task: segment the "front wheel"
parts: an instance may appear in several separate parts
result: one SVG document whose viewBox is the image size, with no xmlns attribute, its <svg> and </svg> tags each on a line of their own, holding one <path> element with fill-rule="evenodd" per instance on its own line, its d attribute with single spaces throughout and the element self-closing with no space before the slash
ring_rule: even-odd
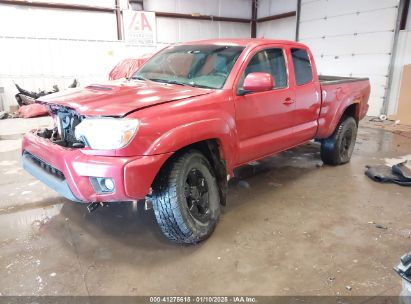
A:
<svg viewBox="0 0 411 304">
<path fill-rule="evenodd" d="M 357 131 L 357 123 L 353 117 L 347 117 L 341 121 L 337 127 L 335 132 L 329 137 L 323 140 L 321 144 L 321 157 L 322 161 L 326 164 L 335 165 L 340 165 L 349 162 L 354 148 L 356 139 Z"/>
<path fill-rule="evenodd" d="M 220 197 L 216 178 L 209 162 L 206 157 L 199 152 L 192 150 L 178 157 L 167 164 L 160 174 L 153 187 L 153 207 L 156 219 L 164 235 L 169 239 L 178 243 L 195 244 L 207 238 L 213 231 L 218 221 L 220 214 Z"/>
</svg>

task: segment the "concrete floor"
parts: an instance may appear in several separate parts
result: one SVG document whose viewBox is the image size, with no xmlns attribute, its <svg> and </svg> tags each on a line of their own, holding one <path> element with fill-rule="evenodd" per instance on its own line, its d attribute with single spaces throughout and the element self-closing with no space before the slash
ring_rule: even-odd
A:
<svg viewBox="0 0 411 304">
<path fill-rule="evenodd" d="M 384 130 L 362 127 L 351 163 L 338 167 L 321 166 L 318 144 L 312 143 L 238 170 L 238 177 L 230 182 L 228 205 L 212 237 L 200 245 L 188 247 L 175 245 L 164 239 L 156 223 L 152 212 L 137 212 L 130 204 L 115 204 L 99 209 L 94 214 L 87 214 L 85 207 L 63 199 L 24 172 L 19 166 L 19 140 L 0 141 L 0 273 L 0 295 L 250 295 L 398 295 L 400 291 L 400 279 L 392 270 L 401 255 L 411 249 L 411 188 L 373 182 L 363 174 L 365 165 L 393 162 L 411 152 L 411 139 Z M 378 229 L 375 224 L 385 225 L 388 229 Z"/>
</svg>

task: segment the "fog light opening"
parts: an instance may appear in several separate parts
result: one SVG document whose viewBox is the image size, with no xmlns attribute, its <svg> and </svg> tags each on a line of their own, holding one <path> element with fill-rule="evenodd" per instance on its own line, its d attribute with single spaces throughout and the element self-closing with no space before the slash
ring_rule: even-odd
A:
<svg viewBox="0 0 411 304">
<path fill-rule="evenodd" d="M 115 183 L 113 178 L 94 177 L 90 177 L 90 181 L 96 193 L 111 193 L 115 191 Z"/>
<path fill-rule="evenodd" d="M 109 191 L 113 191 L 115 186 L 113 180 L 109 178 L 105 178 L 104 180 L 103 178 L 104 187 Z"/>
</svg>

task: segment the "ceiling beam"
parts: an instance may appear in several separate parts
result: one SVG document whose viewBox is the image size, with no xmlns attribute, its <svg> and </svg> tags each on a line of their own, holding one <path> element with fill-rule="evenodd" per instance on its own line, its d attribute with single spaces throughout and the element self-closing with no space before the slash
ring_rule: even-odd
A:
<svg viewBox="0 0 411 304">
<path fill-rule="evenodd" d="M 251 23 L 251 35 L 256 31 L 256 23 L 281 19 L 289 17 L 296 16 L 296 11 L 289 12 L 265 17 L 261 18 L 257 18 L 257 0 L 252 0 L 252 19 L 244 18 L 227 17 L 207 15 L 203 15 L 195 13 L 190 14 L 163 12 L 155 12 L 158 17 L 185 19 L 200 20 L 217 21 L 243 23 Z M 103 12 L 116 13 L 117 18 L 120 19 L 119 12 L 119 8 L 113 7 L 104 7 L 84 5 L 71 4 L 48 2 L 17 0 L 0 0 L 0 4 L 22 6 L 30 7 L 49 8 L 57 9 L 76 10 L 88 11 Z M 130 2 L 143 3 L 141 0 L 139 1 L 133 0 Z M 120 37 L 122 35 L 118 33 Z"/>
<path fill-rule="evenodd" d="M 58 3 L 33 1 L 17 0 L 0 0 L 0 4 L 23 6 L 31 7 L 50 8 L 62 9 L 75 10 L 94 11 L 101 12 L 114 12 L 115 8 L 93 6 L 83 5 L 70 4 Z"/>
<path fill-rule="evenodd" d="M 285 18 L 292 17 L 297 15 L 297 12 L 295 11 L 290 11 L 285 13 L 273 15 L 261 18 L 257 18 L 256 21 L 257 23 L 269 21 L 282 19 Z"/>
<path fill-rule="evenodd" d="M 192 14 L 173 13 L 167 12 L 158 12 L 156 11 L 155 13 L 157 17 L 175 18 L 180 19 L 189 19 L 198 20 L 219 21 L 229 22 L 246 23 L 250 23 L 251 21 L 250 19 L 242 18 L 225 17 L 208 15 Z"/>
<path fill-rule="evenodd" d="M 159 17 L 186 19 L 202 20 L 217 21 L 235 22 L 242 23 L 252 23 L 254 19 L 240 18 L 226 17 L 206 15 L 194 14 L 171 13 L 169 12 L 155 12 L 156 16 Z M 263 22 L 275 20 L 296 16 L 296 11 L 293 11 L 280 14 L 255 19 L 255 22 L 260 23 L 258 22 Z"/>
</svg>

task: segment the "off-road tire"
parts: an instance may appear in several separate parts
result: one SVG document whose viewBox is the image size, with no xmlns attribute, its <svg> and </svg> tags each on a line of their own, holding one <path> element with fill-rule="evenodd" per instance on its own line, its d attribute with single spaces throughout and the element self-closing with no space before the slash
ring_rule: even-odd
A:
<svg viewBox="0 0 411 304">
<path fill-rule="evenodd" d="M 190 150 L 169 162 L 161 171 L 153 186 L 153 207 L 156 219 L 164 235 L 169 239 L 178 243 L 191 244 L 195 244 L 208 238 L 213 231 L 218 221 L 220 214 L 220 198 L 217 180 L 210 164 L 206 157 L 196 150 Z M 206 185 L 208 193 L 209 212 L 207 217 L 204 222 L 197 219 L 191 212 L 189 208 L 189 202 L 191 202 L 191 196 L 187 199 L 187 187 L 189 179 L 189 174 L 193 174 L 195 172 L 203 178 L 202 186 Z"/>
<path fill-rule="evenodd" d="M 350 161 L 352 153 L 354 149 L 358 127 L 355 119 L 349 116 L 345 118 L 340 122 L 335 131 L 331 136 L 325 139 L 321 143 L 321 157 L 322 161 L 326 164 L 333 165 L 339 165 L 347 163 Z"/>
</svg>

